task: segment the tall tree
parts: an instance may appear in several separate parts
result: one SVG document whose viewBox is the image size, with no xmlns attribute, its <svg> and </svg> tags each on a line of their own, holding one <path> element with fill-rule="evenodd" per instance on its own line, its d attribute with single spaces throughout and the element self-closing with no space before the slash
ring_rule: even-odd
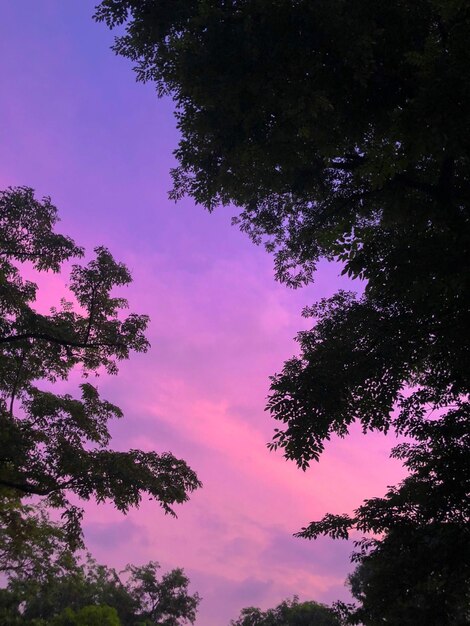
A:
<svg viewBox="0 0 470 626">
<path fill-rule="evenodd" d="M 230 203 L 239 209 L 235 222 L 258 243 L 263 242 L 275 257 L 276 278 L 293 286 L 311 281 L 319 258 L 340 261 L 349 276 L 364 281 L 364 296 L 341 293 L 306 310 L 316 324 L 299 335 L 301 355 L 290 360 L 273 380 L 268 409 L 284 426 L 275 432 L 273 444 L 305 469 L 321 452 L 333 433 L 344 437 L 355 420 L 366 430 L 386 431 L 393 425 L 400 434 L 414 436 L 416 424 L 432 425 L 436 419 L 469 422 L 470 358 L 467 337 L 470 324 L 470 143 L 470 4 L 464 0 L 176 0 L 170 3 L 159 0 L 101 0 L 95 19 L 126 30 L 115 39 L 114 51 L 133 60 L 139 81 L 154 81 L 159 95 L 168 94 L 174 99 L 181 138 L 176 154 L 180 164 L 174 171 L 173 198 L 188 194 L 210 210 Z M 400 519 L 408 517 L 421 528 L 420 517 L 413 517 L 413 501 L 421 502 L 419 470 L 408 464 L 413 476 L 397 493 L 407 492 L 408 505 L 386 495 L 381 531 L 389 534 Z M 460 446 L 468 450 L 467 436 L 452 442 L 444 485 L 461 484 L 468 494 L 468 467 L 459 466 Z M 430 474 L 443 516 L 439 521 L 438 537 L 453 508 L 438 480 Z M 438 447 L 431 443 L 425 451 L 429 466 L 440 462 Z M 466 509 L 458 519 L 460 527 L 469 521 Z M 325 533 L 334 528 L 323 520 Z M 336 535 L 343 528 L 336 517 Z M 429 531 L 429 517 L 422 528 Z"/>
<path fill-rule="evenodd" d="M 343 433 L 355 418 L 367 428 L 387 429 L 392 410 L 404 386 L 421 387 L 428 392 L 422 403 L 450 401 L 469 391 L 468 345 L 462 339 L 469 324 L 469 175 L 470 83 L 468 37 L 470 26 L 470 8 L 464 0 L 377 1 L 373 0 L 277 0 L 215 1 L 103 0 L 95 16 L 112 27 L 125 23 L 126 33 L 116 38 L 115 51 L 135 61 L 138 80 L 155 82 L 159 93 L 174 97 L 181 138 L 177 154 L 180 164 L 174 172 L 175 198 L 187 192 L 210 210 L 220 202 L 242 207 L 238 222 L 257 241 L 267 237 L 268 248 L 276 253 L 277 278 L 294 284 L 310 280 L 318 258 L 342 260 L 346 274 L 367 281 L 364 298 L 337 297 L 310 313 L 324 316 L 323 329 L 304 334 L 303 357 L 289 362 L 283 374 L 274 380 L 271 413 L 288 427 L 276 440 L 301 465 L 318 456 L 325 438 L 333 432 Z"/>
<path fill-rule="evenodd" d="M 56 209 L 48 198 L 38 201 L 30 188 L 15 188 L 0 192 L 0 419 L 2 435 L 0 446 L 0 522 L 2 532 L 1 549 L 10 550 L 13 564 L 18 540 L 18 526 L 23 522 L 35 525 L 24 510 L 14 510 L 15 499 L 33 495 L 44 496 L 48 505 L 62 508 L 70 540 L 76 543 L 80 538 L 80 509 L 70 504 L 67 493 L 71 492 L 83 499 L 110 500 L 123 512 L 139 504 L 143 494 L 148 493 L 169 513 L 174 514 L 172 504 L 186 501 L 190 492 L 200 486 L 197 476 L 186 464 L 169 453 L 160 454 L 136 450 L 117 452 L 109 449 L 108 420 L 123 416 L 118 407 L 101 398 L 96 387 L 86 380 L 81 384 L 79 397 L 57 393 L 53 386 L 56 380 L 66 380 L 73 369 L 81 368 L 84 376 L 101 371 L 116 374 L 118 361 L 128 358 L 130 351 L 146 351 L 149 345 L 144 333 L 148 322 L 147 316 L 132 314 L 122 317 L 127 301 L 112 294 L 113 288 L 130 284 L 131 278 L 126 266 L 114 260 L 109 251 L 102 247 L 95 250 L 96 258 L 85 266 L 73 265 L 69 276 L 69 288 L 75 304 L 63 298 L 59 306 L 46 315 L 34 308 L 38 285 L 22 276 L 26 264 L 38 271 L 59 271 L 64 262 L 84 252 L 69 238 L 55 233 L 53 229 L 58 219 Z"/>
</svg>

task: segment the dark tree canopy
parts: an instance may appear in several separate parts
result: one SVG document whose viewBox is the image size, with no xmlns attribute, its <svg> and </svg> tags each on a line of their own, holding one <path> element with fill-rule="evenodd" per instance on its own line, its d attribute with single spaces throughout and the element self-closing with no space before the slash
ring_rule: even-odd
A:
<svg viewBox="0 0 470 626">
<path fill-rule="evenodd" d="M 242 610 L 238 619 L 230 621 L 231 626 L 339 626 L 340 623 L 331 608 L 313 601 L 299 602 L 298 598 L 294 596 L 293 600 L 286 600 L 282 602 L 277 606 L 264 612 L 255 607 L 249 607 Z"/>
<path fill-rule="evenodd" d="M 46 315 L 33 308 L 38 285 L 22 277 L 25 262 L 38 271 L 59 271 L 64 262 L 83 253 L 70 239 L 54 232 L 58 213 L 48 198 L 38 202 L 29 188 L 15 188 L 0 193 L 0 420 L 2 435 L 0 446 L 0 521 L 2 533 L 8 533 L 8 527 L 18 538 L 17 527 L 28 523 L 27 512 L 12 505 L 19 498 L 32 495 L 45 496 L 48 504 L 64 508 L 67 528 L 76 541 L 79 536 L 80 511 L 68 502 L 67 492 L 72 492 L 82 499 L 110 500 L 123 512 L 139 504 L 143 494 L 148 493 L 169 513 L 173 513 L 172 504 L 186 501 L 190 492 L 200 486 L 197 476 L 186 464 L 169 453 L 159 454 L 137 450 L 116 452 L 109 449 L 108 420 L 123 416 L 119 408 L 100 397 L 97 388 L 86 379 L 87 375 L 104 371 L 115 375 L 118 361 L 128 358 L 130 351 L 146 351 L 149 345 L 144 333 L 148 322 L 147 316 L 130 313 L 125 318 L 122 314 L 128 301 L 112 294 L 113 288 L 130 284 L 131 278 L 126 266 L 115 261 L 106 248 L 95 249 L 96 258 L 84 266 L 73 264 L 69 279 L 70 295 L 75 304 L 64 299 Z M 85 377 L 78 396 L 55 393 L 54 382 L 66 379 L 75 368 L 81 368 Z M 16 545 L 4 539 L 5 550 Z"/>
<path fill-rule="evenodd" d="M 115 39 L 114 51 L 132 60 L 139 80 L 154 83 L 159 94 L 173 97 L 181 138 L 176 153 L 179 163 L 173 172 L 175 199 L 187 194 L 208 209 L 230 204 L 239 210 L 234 222 L 274 254 L 277 279 L 296 287 L 311 280 L 319 258 L 342 262 L 345 274 L 363 281 L 363 296 L 343 292 L 304 311 L 314 321 L 312 330 L 299 333 L 300 355 L 286 362 L 282 371 L 273 377 L 268 410 L 284 426 L 276 432 L 271 447 L 280 448 L 303 469 L 318 458 L 333 433 L 344 437 L 355 420 L 366 430 L 395 431 L 417 442 L 394 450 L 410 471 L 410 477 L 383 497 L 365 502 L 353 516 L 329 516 L 303 530 L 302 536 L 346 536 L 351 528 L 383 534 L 383 541 L 362 544 L 360 578 L 368 572 L 370 598 L 381 597 L 381 577 L 371 574 L 386 564 L 388 549 L 406 569 L 413 559 L 406 557 L 408 529 L 417 542 L 416 553 L 432 562 L 434 541 L 444 569 L 442 577 L 430 565 L 406 578 L 414 582 L 402 598 L 402 612 L 407 604 L 417 623 L 426 623 L 430 611 L 416 615 L 417 607 L 434 606 L 433 593 L 442 601 L 442 624 L 452 624 L 469 610 L 457 602 L 452 614 L 453 591 L 468 585 L 468 570 L 452 563 L 454 545 L 468 546 L 469 494 L 468 440 L 470 376 L 468 332 L 470 325 L 470 4 L 465 0 L 129 0 L 102 0 L 94 17 L 123 33 Z M 360 594 L 370 625 L 383 607 L 375 615 L 361 590 Z M 400 585 L 384 596 L 392 605 Z"/>
<path fill-rule="evenodd" d="M 126 589 L 130 596 L 135 599 L 138 609 L 139 619 L 147 626 L 159 625 L 164 626 L 180 626 L 189 622 L 194 623 L 200 598 L 198 594 L 190 595 L 188 591 L 189 580 L 182 569 L 176 568 L 158 578 L 159 563 L 151 562 L 141 567 L 130 565 L 124 570 L 129 574 L 126 583 Z"/>
<path fill-rule="evenodd" d="M 414 626 L 418 624 L 429 626 L 466 626 L 470 619 L 470 534 L 456 523 L 408 527 L 394 527 L 382 541 L 376 543 L 373 550 L 359 559 L 360 563 L 348 580 L 351 591 L 360 606 L 349 607 L 348 623 L 380 626 L 384 623 L 403 626 Z"/>
<path fill-rule="evenodd" d="M 95 16 L 112 27 L 125 23 L 126 33 L 116 39 L 115 51 L 134 61 L 139 81 L 154 81 L 160 94 L 170 94 L 176 102 L 181 141 L 176 153 L 180 164 L 174 172 L 174 197 L 188 193 L 209 209 L 229 202 L 242 209 L 237 220 L 256 242 L 264 239 L 276 255 L 277 278 L 294 284 L 311 279 L 318 258 L 342 260 L 345 272 L 368 282 L 364 298 L 338 297 L 320 308 L 323 324 L 301 337 L 303 356 L 287 363 L 283 373 L 274 379 L 270 409 L 274 417 L 286 423 L 287 429 L 275 441 L 303 466 L 317 456 L 330 432 L 344 434 L 349 423 L 358 418 L 366 428 L 386 429 L 401 389 L 406 386 L 426 388 L 430 404 L 456 398 L 469 391 L 468 344 L 461 340 L 469 326 L 469 221 L 470 51 L 467 44 L 470 30 L 470 8 L 467 2 L 442 0 L 278 0 L 211 1 L 103 0 Z"/>
<path fill-rule="evenodd" d="M 20 573 L 24 577 L 33 576 L 38 564 L 48 563 L 54 555 L 69 548 L 69 538 L 64 528 L 51 524 L 44 506 L 40 507 L 22 503 L 19 496 L 2 494 L 0 512 L 0 572 L 3 577 Z"/>
<path fill-rule="evenodd" d="M 392 456 L 403 460 L 410 474 L 396 487 L 390 487 L 384 498 L 369 499 L 351 515 L 327 515 L 319 522 L 313 522 L 297 535 L 310 539 L 325 534 L 337 538 L 347 538 L 352 529 L 369 534 L 369 538 L 356 541 L 357 550 L 352 560 L 360 564 L 350 579 L 350 588 L 360 605 L 349 612 L 350 623 L 377 626 L 385 622 L 402 626 L 411 626 L 415 624 L 464 626 L 470 618 L 470 480 L 468 468 L 470 444 L 470 423 L 467 406 L 449 410 L 441 419 L 413 421 L 408 430 L 415 442 L 401 443 L 393 449 Z"/>
<path fill-rule="evenodd" d="M 200 596 L 189 592 L 189 580 L 182 569 L 174 569 L 160 576 L 158 563 L 150 562 L 142 566 L 129 565 L 123 572 L 118 573 L 113 569 L 99 564 L 88 555 L 86 559 L 80 559 L 69 551 L 66 544 L 55 543 L 50 550 L 47 559 L 36 559 L 32 568 L 9 571 L 5 587 L 0 590 L 0 623 L 12 626 L 179 626 L 195 622 Z M 61 528 L 49 521 L 49 532 L 61 533 Z"/>
</svg>

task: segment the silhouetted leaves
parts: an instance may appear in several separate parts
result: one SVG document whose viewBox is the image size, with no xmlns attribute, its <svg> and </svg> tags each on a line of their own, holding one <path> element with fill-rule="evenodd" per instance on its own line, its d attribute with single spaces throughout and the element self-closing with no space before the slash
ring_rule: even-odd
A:
<svg viewBox="0 0 470 626">
<path fill-rule="evenodd" d="M 470 387 L 468 332 L 470 325 L 470 159 L 468 138 L 470 134 L 470 6 L 465 0 L 318 0 L 174 1 L 102 0 L 95 18 L 123 31 L 115 40 L 114 51 L 133 60 L 138 80 L 155 84 L 158 93 L 173 96 L 180 135 L 172 198 L 189 195 L 210 210 L 229 203 L 240 209 L 234 221 L 255 241 L 274 253 L 276 278 L 295 287 L 311 280 L 319 258 L 342 262 L 344 275 L 364 281 L 365 292 L 360 299 L 343 292 L 307 311 L 315 318 L 312 329 L 299 334 L 300 355 L 287 361 L 282 371 L 273 377 L 268 410 L 282 424 L 269 447 L 280 448 L 303 469 L 319 456 L 332 435 L 346 436 L 351 423 L 358 421 L 364 430 L 395 431 L 417 440 L 417 444 L 403 444 L 393 452 L 410 468 L 410 477 L 383 497 L 368 501 L 351 516 L 329 516 L 304 530 L 305 537 L 324 533 L 344 538 L 350 527 L 383 534 L 383 543 L 370 543 L 363 559 L 380 564 L 380 548 L 393 544 L 396 556 L 409 545 L 401 529 L 409 523 L 412 536 L 441 538 L 469 524 L 468 509 L 461 504 L 468 495 L 469 467 L 461 462 L 468 450 L 468 398 Z M 452 604 L 451 579 L 459 590 L 469 581 L 465 567 L 452 570 L 450 553 L 441 552 L 448 582 L 439 582 L 435 571 L 416 570 L 416 583 L 402 599 L 416 623 L 452 624 L 461 619 L 447 609 L 432 621 L 418 596 L 437 596 L 445 608 Z M 417 540 L 419 558 L 425 558 L 424 544 Z"/>
<path fill-rule="evenodd" d="M 73 545 L 80 541 L 80 510 L 68 503 L 68 491 L 83 499 L 110 500 L 123 512 L 140 503 L 143 494 L 149 494 L 169 513 L 174 514 L 172 504 L 185 502 L 190 492 L 200 486 L 197 476 L 186 464 L 169 453 L 160 454 L 135 450 L 116 452 L 109 449 L 108 420 L 123 417 L 118 407 L 101 398 L 96 387 L 88 382 L 81 383 L 79 397 L 55 392 L 53 385 L 57 380 L 66 379 L 74 369 L 80 368 L 85 376 L 102 370 L 115 375 L 118 361 L 128 358 L 130 351 L 145 352 L 149 346 L 145 333 L 149 317 L 132 313 L 123 318 L 122 312 L 127 306 L 127 300 L 113 295 L 113 288 L 130 284 L 131 278 L 126 266 L 115 261 L 109 251 L 101 247 L 95 250 L 95 258 L 85 266 L 72 265 L 69 286 L 73 302 L 63 299 L 59 308 L 51 308 L 49 315 L 40 313 L 33 307 L 38 286 L 22 277 L 26 260 L 38 270 L 59 271 L 63 262 L 83 252 L 70 239 L 54 233 L 53 228 L 58 219 L 56 210 L 47 198 L 41 202 L 36 200 L 30 188 L 15 188 L 0 193 L 0 421 L 2 435 L 0 450 L 0 484 L 2 533 L 15 532 L 14 514 L 10 511 L 12 503 L 25 496 L 45 496 L 48 505 L 63 508 L 64 526 Z M 22 520 L 26 509 L 19 508 L 17 514 Z"/>
<path fill-rule="evenodd" d="M 53 545 L 47 559 L 36 559 L 32 568 L 10 571 L 6 588 L 0 591 L 0 619 L 2 623 L 21 626 L 40 626 L 44 625 L 61 626 L 144 626 L 181 626 L 188 623 L 194 623 L 200 598 L 197 593 L 191 595 L 188 590 L 189 580 L 181 569 L 175 569 L 159 576 L 159 563 L 151 562 L 142 566 L 129 565 L 123 572 L 118 573 L 113 569 L 97 563 L 89 556 L 82 562 L 63 546 Z M 56 525 L 50 524 L 51 531 L 61 532 Z"/>
<path fill-rule="evenodd" d="M 322 604 L 317 603 L 313 601 L 299 602 L 298 598 L 294 596 L 293 600 L 285 600 L 276 607 L 268 610 L 264 612 L 257 608 L 253 607 L 249 607 L 242 610 L 238 619 L 230 622 L 231 626 L 339 626 L 340 623 L 332 609 Z"/>
</svg>

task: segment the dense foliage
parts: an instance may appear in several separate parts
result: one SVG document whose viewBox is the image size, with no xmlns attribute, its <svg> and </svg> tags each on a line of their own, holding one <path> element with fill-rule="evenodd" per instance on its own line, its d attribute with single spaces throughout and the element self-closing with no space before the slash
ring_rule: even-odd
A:
<svg viewBox="0 0 470 626">
<path fill-rule="evenodd" d="M 238 221 L 255 239 L 269 237 L 268 247 L 277 252 L 278 277 L 289 282 L 290 270 L 296 268 L 307 281 L 319 257 L 342 260 L 347 274 L 367 281 L 366 295 L 360 300 L 339 296 L 319 309 L 324 323 L 302 336 L 302 358 L 291 361 L 274 382 L 270 411 L 288 427 L 275 441 L 302 465 L 317 455 L 330 432 L 344 433 L 351 420 L 360 419 L 365 427 L 386 429 L 400 390 L 406 385 L 423 387 L 422 404 L 450 402 L 469 390 L 468 346 L 462 339 L 469 324 L 469 173 L 470 88 L 468 39 L 470 10 L 466 1 L 429 0 L 390 2 L 372 0 L 244 1 L 240 2 L 104 0 L 97 9 L 97 17 L 113 27 L 125 22 L 127 32 L 116 39 L 115 51 L 135 61 L 138 79 L 155 81 L 160 93 L 170 93 L 176 102 L 181 139 L 177 154 L 181 164 L 175 173 L 175 194 L 188 193 L 209 208 L 229 201 L 243 209 Z"/>
<path fill-rule="evenodd" d="M 415 441 L 400 444 L 393 449 L 392 455 L 403 460 L 410 474 L 396 487 L 390 487 L 385 497 L 368 500 L 351 515 L 329 515 L 303 529 L 297 536 L 312 538 L 325 534 L 335 537 L 347 538 L 353 528 L 376 537 L 357 541 L 357 551 L 352 559 L 360 564 L 349 580 L 352 593 L 360 603 L 359 607 L 350 607 L 349 616 L 353 623 L 375 626 L 385 622 L 402 626 L 418 624 L 464 626 L 470 620 L 470 525 L 470 481 L 468 467 L 470 444 L 470 424 L 466 407 L 450 409 L 440 420 L 414 420 L 408 431 Z"/>
<path fill-rule="evenodd" d="M 32 533 L 40 535 L 42 522 L 37 516 L 30 517 L 20 498 L 33 495 L 45 497 L 47 505 L 62 508 L 70 541 L 76 546 L 80 539 L 80 510 L 69 502 L 67 493 L 75 493 L 80 499 L 110 500 L 123 512 L 139 504 L 143 494 L 148 493 L 169 513 L 173 513 L 172 504 L 186 501 L 189 493 L 200 485 L 196 475 L 186 464 L 169 453 L 160 454 L 135 450 L 120 452 L 109 449 L 108 421 L 122 415 L 119 408 L 100 397 L 98 390 L 85 377 L 105 371 L 115 375 L 118 360 L 127 359 L 131 350 L 142 352 L 149 348 L 144 333 L 148 320 L 147 316 L 132 314 L 123 317 L 122 312 L 127 306 L 126 300 L 112 295 L 111 291 L 132 281 L 127 268 L 114 260 L 107 249 L 95 249 L 96 258 L 84 266 L 73 264 L 68 278 L 72 301 L 64 299 L 46 315 L 34 308 L 38 285 L 24 277 L 34 272 L 58 272 L 66 260 L 84 253 L 70 239 L 53 232 L 58 213 L 48 198 L 38 202 L 29 188 L 15 188 L 0 192 L 0 419 L 2 435 L 0 446 L 0 548 L 4 555 L 4 568 L 14 567 L 21 550 L 21 536 L 28 543 Z M 54 383 L 67 378 L 80 367 L 84 376 L 78 396 L 58 393 Z"/>
<path fill-rule="evenodd" d="M 277 606 L 264 612 L 257 608 L 253 607 L 249 607 L 242 610 L 238 619 L 231 622 L 231 626 L 339 626 L 339 622 L 332 609 L 324 605 L 312 601 L 300 602 L 295 596 L 292 600 L 286 600 L 282 602 Z"/>
<path fill-rule="evenodd" d="M 139 567 L 130 565 L 119 575 L 114 569 L 98 564 L 89 556 L 82 562 L 62 543 L 50 548 L 47 560 L 36 558 L 32 568 L 9 572 L 7 586 L 0 590 L 0 622 L 12 626 L 132 626 L 181 626 L 187 623 L 194 623 L 200 598 L 197 593 L 191 595 L 188 590 L 189 580 L 181 569 L 176 569 L 159 576 L 159 564 L 154 561 Z M 49 533 L 60 533 L 61 529 L 49 521 Z"/>
<path fill-rule="evenodd" d="M 232 204 L 240 210 L 235 221 L 254 239 L 274 253 L 277 278 L 295 287 L 311 280 L 319 258 L 340 261 L 349 277 L 362 280 L 366 290 L 360 298 L 343 292 L 306 310 L 314 328 L 299 335 L 300 355 L 288 361 L 280 374 L 274 376 L 268 409 L 284 426 L 275 433 L 273 444 L 304 468 L 321 454 L 325 443 L 334 433 L 344 437 L 355 420 L 366 430 L 395 428 L 399 434 L 417 439 L 415 444 L 395 450 L 412 474 L 383 498 L 367 502 L 352 516 L 330 516 L 304 530 L 304 537 L 325 533 L 344 537 L 350 528 L 383 533 L 380 541 L 362 544 L 360 576 L 385 564 L 388 549 L 409 568 L 413 559 L 406 557 L 408 531 L 417 538 L 416 555 L 431 562 L 435 544 L 440 555 L 441 569 L 412 567 L 402 602 L 418 623 L 453 624 L 466 618 L 468 594 L 455 604 L 452 588 L 463 589 L 468 583 L 468 570 L 454 561 L 454 536 L 468 547 L 468 508 L 462 504 L 469 495 L 468 465 L 461 462 L 468 450 L 470 359 L 467 337 L 470 324 L 470 69 L 470 4 L 464 0 L 251 0 L 101 0 L 95 18 L 126 30 L 115 41 L 114 51 L 134 61 L 138 80 L 154 82 L 160 95 L 169 94 L 175 100 L 181 139 L 176 154 L 180 164 L 174 171 L 174 199 L 187 193 L 210 210 L 219 204 Z M 380 598 L 380 577 L 370 575 L 366 594 L 358 592 L 366 611 L 367 598 Z M 416 613 L 419 607 L 433 606 L 436 592 L 445 613 Z M 395 592 L 383 596 L 391 611 L 401 585 L 394 577 Z M 364 623 L 374 624 L 371 612 Z"/>
<path fill-rule="evenodd" d="M 76 536 L 71 537 L 66 528 L 50 524 L 48 516 L 44 506 L 39 507 L 24 503 L 18 495 L 12 495 L 2 491 L 0 503 L 0 571 L 3 576 L 19 572 L 23 576 L 32 576 L 38 563 L 46 563 L 51 559 L 52 555 L 62 550 L 71 543 L 76 544 Z"/>
</svg>

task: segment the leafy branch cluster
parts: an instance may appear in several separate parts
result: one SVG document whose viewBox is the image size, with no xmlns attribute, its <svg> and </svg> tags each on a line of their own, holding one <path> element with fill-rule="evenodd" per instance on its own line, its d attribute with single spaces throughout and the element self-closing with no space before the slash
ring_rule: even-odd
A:
<svg viewBox="0 0 470 626">
<path fill-rule="evenodd" d="M 36 537 L 29 535 L 29 539 L 43 549 L 29 554 L 27 568 L 23 562 L 14 572 L 10 570 L 6 587 L 0 590 L 0 622 L 13 626 L 137 626 L 181 626 L 187 623 L 194 623 L 200 596 L 188 592 L 189 580 L 181 569 L 174 569 L 160 576 L 158 563 L 152 561 L 142 566 L 129 565 L 121 572 L 97 563 L 89 554 L 81 560 L 70 551 L 63 529 L 49 521 L 43 510 L 31 509 L 28 513 L 28 524 L 34 519 L 38 521 Z"/>
<path fill-rule="evenodd" d="M 50 384 L 68 378 L 73 369 L 81 366 L 84 376 L 103 370 L 115 375 L 118 362 L 129 357 L 130 351 L 145 352 L 149 346 L 145 333 L 149 317 L 132 313 L 124 317 L 120 314 L 128 305 L 124 298 L 113 296 L 112 291 L 131 282 L 130 273 L 124 265 L 115 261 L 109 251 L 101 247 L 95 250 L 96 257 L 86 265 L 71 265 L 69 288 L 75 303 L 62 299 L 60 308 L 52 308 L 48 314 L 39 313 L 34 307 L 38 287 L 35 283 L 22 277 L 26 261 L 38 272 L 58 272 L 66 261 L 84 253 L 72 240 L 54 232 L 58 213 L 48 198 L 38 202 L 30 188 L 15 188 L 0 192 L 0 417 L 2 436 L 0 447 L 0 483 L 2 531 L 7 535 L 17 532 L 11 506 L 19 498 L 33 495 L 45 497 L 48 505 L 62 508 L 71 545 L 81 545 L 81 510 L 69 502 L 68 493 L 74 493 L 81 499 L 110 500 L 123 512 L 140 503 L 143 494 L 150 494 L 169 514 L 175 514 L 171 505 L 186 501 L 189 493 L 201 485 L 196 476 L 186 463 L 169 453 L 160 454 L 135 450 L 124 452 L 110 450 L 109 420 L 122 417 L 121 409 L 100 397 L 97 388 L 88 382 L 81 383 L 79 397 L 57 393 Z M 19 508 L 16 515 L 26 523 L 24 508 Z M 13 565 L 19 553 L 15 549 L 11 555 Z"/>
</svg>

